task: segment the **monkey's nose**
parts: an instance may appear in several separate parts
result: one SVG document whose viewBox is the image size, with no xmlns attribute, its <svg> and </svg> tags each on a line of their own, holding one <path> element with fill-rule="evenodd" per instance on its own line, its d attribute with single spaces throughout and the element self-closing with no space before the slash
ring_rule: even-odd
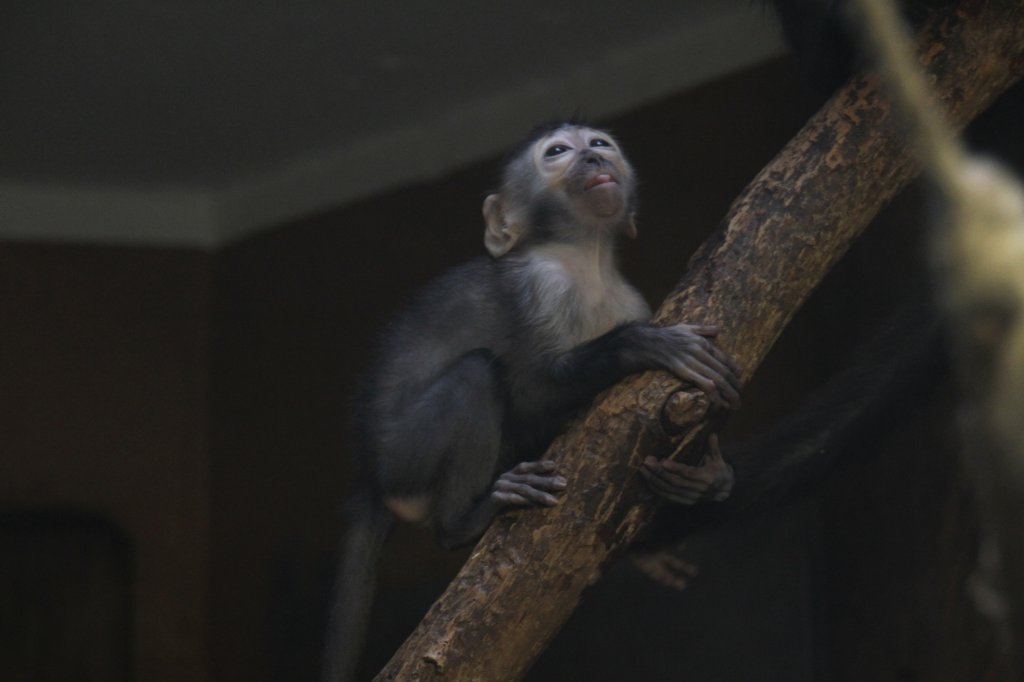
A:
<svg viewBox="0 0 1024 682">
<path fill-rule="evenodd" d="M 584 163 L 594 165 L 600 165 L 604 162 L 601 156 L 594 152 L 589 150 L 584 150 L 581 155 L 581 161 Z"/>
</svg>

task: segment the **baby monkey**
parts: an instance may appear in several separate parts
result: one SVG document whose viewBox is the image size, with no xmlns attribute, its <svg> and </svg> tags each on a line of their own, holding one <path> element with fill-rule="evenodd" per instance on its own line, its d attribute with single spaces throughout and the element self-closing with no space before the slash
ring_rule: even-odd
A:
<svg viewBox="0 0 1024 682">
<path fill-rule="evenodd" d="M 718 327 L 682 324 L 663 327 L 649 325 L 651 311 L 639 293 L 621 277 L 616 264 L 615 245 L 621 236 L 635 237 L 635 174 L 613 137 L 604 131 L 567 122 L 541 126 L 507 162 L 500 191 L 484 199 L 485 246 L 490 255 L 459 266 L 426 286 L 384 332 L 356 414 L 357 449 L 363 484 L 349 507 L 351 523 L 341 560 L 329 630 L 325 680 L 346 680 L 352 673 L 372 595 L 374 563 L 394 519 L 431 524 L 441 545 L 452 548 L 477 540 L 497 513 L 509 507 L 554 505 L 567 484 L 550 461 L 537 460 L 568 418 L 600 392 L 633 372 L 662 368 L 705 391 L 716 406 L 732 409 L 740 405 L 738 371 L 728 356 L 713 343 Z M 677 476 L 680 490 L 691 491 L 692 484 Z M 665 495 L 664 478 L 653 486 Z M 689 493 L 674 497 L 689 502 Z"/>
</svg>

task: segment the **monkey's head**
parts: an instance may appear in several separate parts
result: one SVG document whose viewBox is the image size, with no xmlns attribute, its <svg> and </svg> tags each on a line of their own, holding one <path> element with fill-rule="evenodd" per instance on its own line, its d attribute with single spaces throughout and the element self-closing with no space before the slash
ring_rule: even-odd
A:
<svg viewBox="0 0 1024 682">
<path fill-rule="evenodd" d="M 492 256 L 499 257 L 520 245 L 549 241 L 571 242 L 597 238 L 608 238 L 623 234 L 635 237 L 634 206 L 635 182 L 632 168 L 612 136 L 604 131 L 571 123 L 563 123 L 541 129 L 507 164 L 500 192 L 489 195 L 482 206 L 485 219 L 485 246 Z"/>
</svg>

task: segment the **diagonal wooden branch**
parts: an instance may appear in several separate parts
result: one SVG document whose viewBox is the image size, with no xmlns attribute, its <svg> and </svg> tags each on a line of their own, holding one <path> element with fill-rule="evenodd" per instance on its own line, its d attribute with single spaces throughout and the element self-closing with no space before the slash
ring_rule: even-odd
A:
<svg viewBox="0 0 1024 682">
<path fill-rule="evenodd" d="M 504 515 L 495 522 L 454 581 L 377 679 L 519 680 L 576 607 L 585 588 L 596 581 L 608 560 L 632 541 L 658 506 L 635 473 L 644 456 L 683 456 L 700 446 L 706 428 L 707 401 L 702 395 L 680 390 L 679 383 L 664 373 L 652 372 L 631 378 L 599 397 L 589 412 L 554 443 L 549 451 L 571 484 L 559 507 Z M 916 165 L 874 78 L 862 77 L 842 88 L 743 192 L 723 222 L 692 259 L 685 277 L 656 313 L 657 322 L 721 323 L 725 331 L 719 341 L 742 364 L 747 381 L 799 306 L 880 209 L 916 174 Z M 1024 10 L 1019 2 L 965 2 L 955 13 L 934 17 L 920 34 L 918 54 L 952 120 L 962 127 L 1014 81 L 1024 68 Z"/>
</svg>

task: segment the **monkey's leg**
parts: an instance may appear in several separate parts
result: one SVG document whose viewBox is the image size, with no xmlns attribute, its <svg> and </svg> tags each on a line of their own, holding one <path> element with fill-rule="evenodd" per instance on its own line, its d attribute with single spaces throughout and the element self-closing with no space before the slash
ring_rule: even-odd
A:
<svg viewBox="0 0 1024 682">
<path fill-rule="evenodd" d="M 474 374 L 472 381 L 457 384 L 449 397 L 451 410 L 451 440 L 445 469 L 441 477 L 434 508 L 435 527 L 439 543 L 451 549 L 472 542 L 480 537 L 498 512 L 509 506 L 553 505 L 557 503 L 555 494 L 565 489 L 566 479 L 556 475 L 554 463 L 549 461 L 521 462 L 495 478 L 498 467 L 509 458 L 503 451 L 504 400 L 498 380 L 491 366 L 484 367 L 467 357 L 462 372 Z"/>
<path fill-rule="evenodd" d="M 566 489 L 567 481 L 556 473 L 556 464 L 551 461 L 534 461 L 519 463 L 496 479 L 488 492 L 481 496 L 449 491 L 438 499 L 445 505 L 437 510 L 437 523 L 438 541 L 445 547 L 453 548 L 473 542 L 481 536 L 497 513 L 510 506 L 554 506 L 558 501 L 556 495 Z M 449 478 L 448 483 L 457 484 L 457 480 Z"/>
<path fill-rule="evenodd" d="M 444 401 L 446 414 L 438 414 L 437 428 L 445 429 L 449 437 L 433 507 L 434 523 L 438 541 L 442 546 L 453 548 L 470 542 L 485 530 L 493 514 L 478 511 L 477 499 L 487 497 L 495 475 L 501 449 L 501 432 L 504 404 L 501 387 L 492 364 L 480 354 L 470 354 L 461 360 L 457 369 L 460 381 L 452 382 Z"/>
<path fill-rule="evenodd" d="M 492 363 L 483 364 L 479 361 L 484 355 L 476 354 L 464 357 L 462 370 L 467 381 L 458 385 L 464 392 L 452 392 L 450 409 L 459 426 L 452 431 L 453 439 L 449 448 L 446 471 L 443 475 L 434 510 L 438 541 L 445 547 L 456 547 L 475 541 L 487 528 L 496 513 L 509 506 L 553 505 L 557 503 L 556 493 L 565 489 L 566 480 L 556 475 L 554 463 L 549 461 L 521 462 L 496 477 L 499 466 L 506 465 L 510 457 L 502 435 L 505 419 L 503 390 Z"/>
<path fill-rule="evenodd" d="M 400 456 L 390 458 L 393 467 L 385 467 L 385 489 L 411 491 L 385 496 L 386 503 L 394 510 L 411 509 L 427 496 L 438 541 L 444 547 L 456 547 L 474 541 L 483 533 L 496 513 L 508 505 L 555 504 L 553 494 L 565 488 L 565 481 L 555 475 L 553 462 L 523 462 L 498 477 L 502 452 L 505 403 L 504 388 L 493 355 L 482 349 L 468 353 L 454 363 L 425 390 L 415 409 L 406 414 L 400 427 L 404 442 Z"/>
</svg>

